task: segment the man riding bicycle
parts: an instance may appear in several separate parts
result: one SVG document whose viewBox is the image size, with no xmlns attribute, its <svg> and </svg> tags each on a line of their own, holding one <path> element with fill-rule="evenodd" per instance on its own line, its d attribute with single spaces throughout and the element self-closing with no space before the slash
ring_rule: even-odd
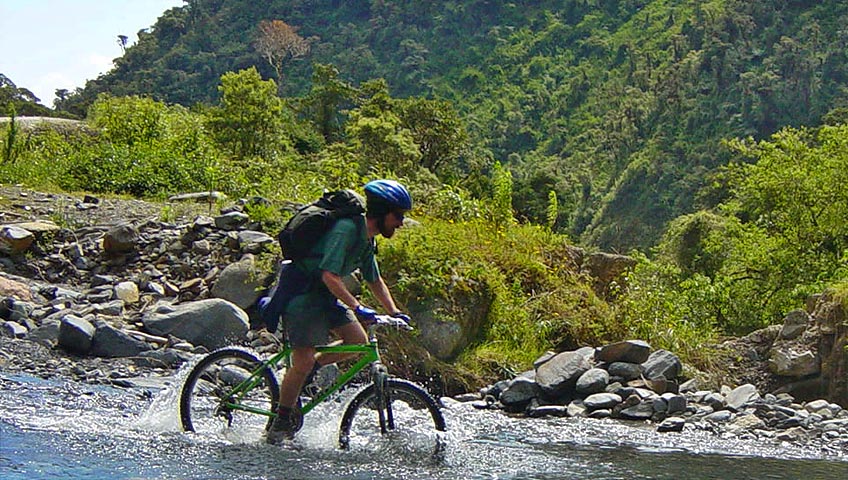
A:
<svg viewBox="0 0 848 480">
<path fill-rule="evenodd" d="M 328 343 L 330 330 L 346 344 L 362 344 L 368 342 L 364 327 L 375 320 L 376 311 L 360 303 L 344 284 L 341 278 L 359 269 L 370 290 L 386 311 L 393 316 L 409 321 L 409 317 L 398 310 L 393 298 L 381 276 L 375 257 L 375 238 L 377 234 L 389 239 L 403 223 L 405 213 L 412 208 L 412 198 L 404 185 L 392 180 L 376 180 L 365 184 L 366 204 L 366 217 L 341 218 L 316 243 L 307 257 L 295 261 L 295 266 L 312 279 L 316 279 L 305 293 L 293 297 L 286 306 L 284 315 L 286 334 L 292 349 L 292 363 L 280 385 L 280 396 L 275 418 L 266 436 L 267 443 L 277 443 L 291 438 L 302 425 L 302 417 L 296 404 L 306 379 L 315 368 L 342 360 L 345 354 L 328 354 L 317 356 L 315 346 Z"/>
</svg>

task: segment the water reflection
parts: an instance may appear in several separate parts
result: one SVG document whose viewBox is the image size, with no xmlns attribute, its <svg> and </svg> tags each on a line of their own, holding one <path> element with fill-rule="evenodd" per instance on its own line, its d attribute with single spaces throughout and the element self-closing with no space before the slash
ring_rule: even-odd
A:
<svg viewBox="0 0 848 480">
<path fill-rule="evenodd" d="M 235 443 L 217 439 L 205 439 L 179 431 L 175 393 L 166 388 L 151 397 L 138 389 L 115 389 L 0 375 L 0 478 L 10 480 L 42 478 L 191 479 L 221 478 L 248 479 L 302 478 L 307 479 L 395 479 L 418 478 L 449 479 L 553 479 L 574 478 L 597 479 L 696 479 L 733 478 L 768 479 L 848 479 L 848 458 L 824 458 L 818 453 L 791 446 L 758 445 L 731 439 L 717 439 L 701 431 L 657 435 L 651 428 L 609 421 L 565 419 L 517 419 L 495 412 L 476 411 L 466 405 L 449 404 L 445 412 L 449 427 L 448 446 L 443 460 L 407 454 L 392 454 L 384 450 L 353 454 L 335 449 L 338 420 L 344 402 L 330 403 L 308 420 L 295 448 L 285 449 L 266 445 L 258 438 Z"/>
</svg>

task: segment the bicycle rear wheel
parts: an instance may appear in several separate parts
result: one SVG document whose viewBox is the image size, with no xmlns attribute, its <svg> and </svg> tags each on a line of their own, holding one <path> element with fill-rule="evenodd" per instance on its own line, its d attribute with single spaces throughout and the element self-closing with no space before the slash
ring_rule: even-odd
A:
<svg viewBox="0 0 848 480">
<path fill-rule="evenodd" d="M 377 384 L 371 384 L 355 396 L 346 409 L 340 425 L 339 444 L 342 449 L 363 449 L 398 448 L 429 452 L 434 454 L 441 451 L 444 440 L 442 434 L 446 429 L 445 421 L 438 404 L 425 390 L 410 382 L 398 379 L 387 379 L 382 396 Z"/>
<path fill-rule="evenodd" d="M 180 417 L 183 429 L 205 435 L 222 435 L 231 439 L 242 437 L 246 440 L 253 440 L 267 429 L 272 419 L 263 415 L 231 407 L 225 404 L 235 400 L 232 394 L 233 388 L 248 379 L 253 372 L 260 368 L 261 362 L 256 356 L 244 350 L 236 348 L 224 348 L 211 353 L 194 366 L 185 381 L 180 396 Z M 266 367 L 260 373 L 259 383 L 242 397 L 238 404 L 245 407 L 272 411 L 272 406 L 277 404 L 279 393 L 278 381 L 272 369 Z"/>
</svg>

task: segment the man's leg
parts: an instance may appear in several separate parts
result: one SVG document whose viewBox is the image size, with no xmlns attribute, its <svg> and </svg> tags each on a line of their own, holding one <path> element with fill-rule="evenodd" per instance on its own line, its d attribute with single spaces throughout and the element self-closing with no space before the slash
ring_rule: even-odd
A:
<svg viewBox="0 0 848 480">
<path fill-rule="evenodd" d="M 294 434 L 302 426 L 302 416 L 297 407 L 297 401 L 302 387 L 315 362 L 315 349 L 311 347 L 295 347 L 292 352 L 292 364 L 286 373 L 280 385 L 280 393 L 279 404 L 276 410 L 277 416 L 272 423 L 271 427 L 266 436 L 266 442 L 274 444 L 279 443 L 285 440 L 293 438 Z"/>
<path fill-rule="evenodd" d="M 363 344 L 367 343 L 367 335 L 364 329 L 359 322 L 351 322 L 331 330 L 339 336 L 343 344 Z M 335 363 L 357 355 L 356 353 L 323 353 L 318 355 L 317 360 L 321 365 L 327 365 L 331 363 Z"/>
<path fill-rule="evenodd" d="M 280 406 L 293 408 L 296 404 L 305 380 L 311 371 L 315 362 L 315 349 L 312 347 L 298 347 L 293 349 L 292 354 L 292 364 L 286 373 L 280 385 Z"/>
</svg>

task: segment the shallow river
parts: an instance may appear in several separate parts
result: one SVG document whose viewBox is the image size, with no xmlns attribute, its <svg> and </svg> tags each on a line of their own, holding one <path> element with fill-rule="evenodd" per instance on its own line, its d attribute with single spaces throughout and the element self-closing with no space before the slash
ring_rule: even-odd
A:
<svg viewBox="0 0 848 480">
<path fill-rule="evenodd" d="M 343 402 L 333 402 L 309 415 L 293 449 L 268 446 L 259 438 L 205 439 L 180 431 L 175 389 L 156 387 L 121 389 L 39 379 L 32 377 L 0 373 L 0 478 L 6 480 L 55 478 L 120 479 L 301 479 L 431 479 L 708 479 L 731 478 L 760 479 L 848 479 L 848 457 L 824 457 L 817 452 L 786 445 L 763 444 L 722 438 L 689 429 L 683 433 L 657 434 L 652 427 L 609 420 L 512 418 L 499 412 L 474 410 L 470 405 L 448 402 L 445 412 L 449 430 L 444 458 L 436 459 L 402 449 L 378 447 L 366 453 L 353 454 L 335 449 L 336 431 Z M 170 383 L 180 384 L 179 376 Z"/>
</svg>

